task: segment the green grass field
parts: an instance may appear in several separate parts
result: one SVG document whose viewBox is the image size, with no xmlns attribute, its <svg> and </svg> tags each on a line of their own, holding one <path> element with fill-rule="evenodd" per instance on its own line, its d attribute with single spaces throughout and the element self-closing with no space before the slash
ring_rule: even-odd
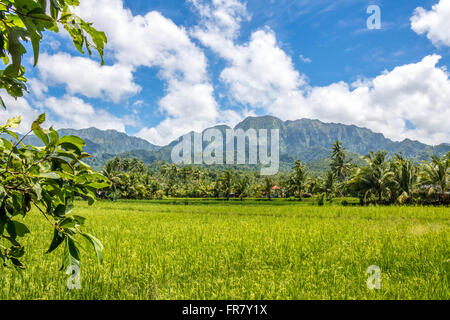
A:
<svg viewBox="0 0 450 320">
<path fill-rule="evenodd" d="M 81 201 L 77 203 L 75 212 L 88 218 L 86 229 L 101 239 L 105 247 L 105 262 L 99 266 L 90 247 L 82 253 L 81 290 L 67 290 L 67 276 L 59 270 L 63 248 L 49 255 L 44 255 L 52 237 L 52 231 L 35 211 L 26 218 L 33 232 L 24 239 L 27 251 L 24 261 L 28 267 L 22 276 L 9 269 L 1 268 L 0 287 L 0 299 L 450 299 L 449 273 L 450 269 L 450 212 L 449 208 L 398 207 L 369 207 L 313 206 L 292 201 L 256 202 L 232 202 L 175 200 L 163 202 L 100 202 L 91 207 Z M 380 266 L 382 273 L 380 290 L 368 290 L 366 283 L 368 276 L 365 271 L 372 265 Z"/>
</svg>

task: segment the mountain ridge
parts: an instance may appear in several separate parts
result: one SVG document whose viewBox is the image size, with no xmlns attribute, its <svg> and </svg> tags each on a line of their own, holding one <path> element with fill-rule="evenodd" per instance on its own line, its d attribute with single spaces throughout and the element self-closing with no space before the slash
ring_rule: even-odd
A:
<svg viewBox="0 0 450 320">
<path fill-rule="evenodd" d="M 284 121 L 272 116 L 248 117 L 239 123 L 234 128 L 221 124 L 203 130 L 202 133 L 211 128 L 219 129 L 223 133 L 228 129 L 241 129 L 245 131 L 249 129 L 280 129 L 280 161 L 288 165 L 298 159 L 308 163 L 320 162 L 328 157 L 333 143 L 339 139 L 347 151 L 354 158 L 358 155 L 365 155 L 371 151 L 386 150 L 389 154 L 400 153 L 418 162 L 422 160 L 428 160 L 432 154 L 442 155 L 450 151 L 450 144 L 442 144 L 434 146 L 427 145 L 421 142 L 408 139 L 401 141 L 392 141 L 381 133 L 376 133 L 369 129 L 356 126 L 337 123 L 326 123 L 319 120 L 301 119 Z M 158 161 L 170 162 L 171 149 L 182 140 L 181 136 L 167 145 L 154 152 L 139 150 L 124 153 L 119 155 L 123 158 L 135 156 L 147 163 Z M 192 131 L 186 135 L 196 133 Z"/>
<path fill-rule="evenodd" d="M 408 139 L 401 141 L 393 141 L 383 135 L 366 128 L 338 123 L 326 123 L 316 119 L 302 119 L 285 121 L 272 116 L 264 116 L 260 117 L 248 117 L 236 125 L 233 129 L 241 129 L 245 131 L 249 129 L 280 129 L 280 161 L 287 164 L 299 159 L 307 163 L 320 161 L 328 157 L 332 146 L 336 139 L 340 141 L 349 154 L 358 155 L 365 155 L 371 151 L 386 150 L 389 154 L 400 153 L 416 161 L 427 160 L 433 154 L 440 156 L 450 151 L 450 143 L 444 143 L 433 146 L 425 144 L 419 141 Z M 116 156 L 123 157 L 135 157 L 149 164 L 158 161 L 172 162 L 170 158 L 172 147 L 181 141 L 181 136 L 165 146 L 157 146 L 143 139 L 113 130 L 102 130 L 92 127 L 85 129 L 63 129 L 57 130 L 61 136 L 70 135 L 77 135 L 86 141 L 85 151 L 94 156 L 88 161 L 96 168 L 102 167 L 106 161 Z M 34 136 L 30 136 L 25 139 L 26 144 L 39 145 L 40 141 Z M 221 124 L 212 127 L 224 132 L 231 127 Z M 212 128 L 206 128 L 203 132 Z M 187 134 L 193 134 L 193 131 Z"/>
<path fill-rule="evenodd" d="M 83 129 L 61 129 L 57 130 L 60 136 L 75 135 L 85 140 L 86 144 L 85 151 L 95 156 L 106 154 L 118 154 L 135 150 L 155 151 L 162 147 L 152 144 L 144 139 L 128 135 L 128 134 L 114 130 L 103 130 L 93 127 Z M 42 142 L 32 134 L 24 139 L 24 144 L 42 145 Z"/>
</svg>

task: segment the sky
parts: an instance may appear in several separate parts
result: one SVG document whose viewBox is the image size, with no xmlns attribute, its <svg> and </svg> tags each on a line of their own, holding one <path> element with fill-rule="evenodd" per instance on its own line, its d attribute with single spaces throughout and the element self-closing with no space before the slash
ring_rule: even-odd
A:
<svg viewBox="0 0 450 320">
<path fill-rule="evenodd" d="M 164 145 L 192 130 L 199 131 L 218 124 L 235 125 L 249 116 L 273 115 L 286 121 L 304 118 L 365 127 L 396 141 L 411 139 L 430 144 L 450 143 L 450 82 L 448 68 L 450 64 L 450 0 L 313 0 L 185 0 L 82 0 L 76 11 L 81 17 L 106 33 L 108 38 L 104 66 L 100 66 L 98 55 L 82 55 L 75 50 L 67 34 L 45 33 L 38 66 L 33 69 L 31 53 L 25 59 L 30 93 L 17 100 L 3 96 L 8 107 L 7 111 L 0 111 L 0 122 L 18 114 L 24 116 L 20 131 L 25 132 L 40 113 L 46 112 L 48 126 L 78 129 L 96 127 L 103 130 L 112 129 L 143 138 L 154 144 Z M 366 11 L 371 4 L 380 7 L 381 29 L 369 29 L 366 22 L 373 14 Z"/>
</svg>

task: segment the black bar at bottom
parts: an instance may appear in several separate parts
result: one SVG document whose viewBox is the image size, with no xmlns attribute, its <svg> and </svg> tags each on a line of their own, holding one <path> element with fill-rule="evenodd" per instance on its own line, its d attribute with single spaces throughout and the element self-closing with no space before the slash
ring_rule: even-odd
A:
<svg viewBox="0 0 450 320">
<path fill-rule="evenodd" d="M 355 316 L 359 318 L 376 317 L 386 317 L 386 307 L 404 316 L 424 311 L 424 307 L 430 307 L 434 312 L 439 307 L 448 309 L 449 301 L 0 301 L 0 306 L 4 310 L 20 306 L 22 310 L 26 309 L 31 312 L 33 310 L 45 312 L 50 309 L 75 310 L 79 314 L 83 314 L 84 307 L 89 308 L 89 315 L 93 311 L 99 315 L 127 313 L 132 317 L 139 315 L 143 319 L 257 319 L 306 319 L 320 317 Z"/>
</svg>

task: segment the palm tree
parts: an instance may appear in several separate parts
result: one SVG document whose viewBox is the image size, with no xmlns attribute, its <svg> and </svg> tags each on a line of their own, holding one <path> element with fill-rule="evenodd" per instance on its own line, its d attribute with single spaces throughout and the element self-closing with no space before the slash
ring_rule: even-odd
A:
<svg viewBox="0 0 450 320">
<path fill-rule="evenodd" d="M 327 173 L 327 174 L 323 183 L 323 191 L 325 192 L 327 201 L 330 201 L 335 193 L 336 189 L 336 177 L 335 173 L 331 170 L 330 169 Z"/>
<path fill-rule="evenodd" d="M 192 178 L 194 182 L 193 185 L 193 189 L 194 197 L 198 197 L 198 195 L 202 193 L 201 182 L 203 172 L 198 168 L 194 168 L 192 171 Z"/>
<path fill-rule="evenodd" d="M 181 178 L 184 183 L 188 183 L 187 182 L 191 176 L 193 171 L 192 168 L 193 167 L 186 167 L 186 166 L 182 168 L 180 172 Z"/>
<path fill-rule="evenodd" d="M 271 195 L 272 189 L 275 185 L 275 184 L 271 178 L 267 176 L 266 176 L 264 180 L 263 190 L 268 196 L 268 200 L 271 201 Z"/>
<path fill-rule="evenodd" d="M 392 163 L 392 170 L 394 173 L 394 178 L 396 182 L 398 187 L 398 191 L 396 195 L 396 200 L 401 204 L 405 203 L 407 200 L 411 199 L 414 188 L 417 182 L 417 168 L 411 160 L 405 158 L 400 154 L 396 154 Z"/>
<path fill-rule="evenodd" d="M 115 171 L 122 171 L 122 163 L 120 158 L 119 157 L 115 157 L 110 163 L 111 169 Z"/>
<path fill-rule="evenodd" d="M 308 175 L 306 167 L 300 160 L 296 160 L 294 163 L 293 170 L 289 178 L 289 185 L 298 192 L 299 196 L 299 201 L 302 201 L 302 193 L 305 187 L 306 187 L 306 183 Z"/>
<path fill-rule="evenodd" d="M 245 175 L 240 178 L 238 178 L 236 183 L 235 185 L 235 189 L 236 195 L 241 199 L 239 200 L 243 201 L 243 198 L 247 196 L 248 192 L 248 189 L 250 185 L 250 178 L 246 175 Z"/>
<path fill-rule="evenodd" d="M 349 165 L 346 161 L 345 150 L 342 146 L 341 142 L 340 141 L 336 141 L 333 146 L 331 152 L 331 158 L 332 160 L 331 165 L 331 169 L 333 173 L 341 183 L 346 179 L 348 172 Z"/>
<path fill-rule="evenodd" d="M 306 181 L 304 189 L 306 193 L 313 194 L 320 192 L 323 184 L 323 180 L 322 177 L 318 176 L 319 177 L 308 177 Z"/>
<path fill-rule="evenodd" d="M 168 174 L 169 170 L 168 166 L 165 164 L 161 166 L 160 169 L 160 173 L 162 176 L 166 176 Z"/>
<path fill-rule="evenodd" d="M 364 158 L 367 162 L 367 166 L 357 170 L 355 175 L 350 182 L 350 185 L 359 193 L 365 203 L 366 201 L 372 197 L 376 198 L 378 203 L 382 202 L 384 198 L 391 198 L 392 193 L 396 185 L 394 177 L 394 173 L 390 170 L 388 162 L 386 160 L 387 152 L 383 151 L 375 153 L 372 152 Z"/>
<path fill-rule="evenodd" d="M 131 160 L 129 159 L 124 159 L 122 162 L 122 171 L 126 172 L 130 170 L 131 168 Z"/>
<path fill-rule="evenodd" d="M 200 183 L 200 181 L 203 175 L 203 172 L 198 168 L 194 168 L 192 172 L 192 176 L 196 183 Z"/>
<path fill-rule="evenodd" d="M 169 174 L 171 179 L 177 179 L 179 171 L 178 167 L 174 164 L 172 164 L 171 169 L 170 167 Z"/>
<path fill-rule="evenodd" d="M 231 171 L 229 170 L 225 170 L 222 175 L 220 179 L 220 189 L 225 193 L 227 201 L 229 200 L 233 185 L 233 175 Z"/>
<path fill-rule="evenodd" d="M 120 158 L 116 157 L 115 159 L 107 162 L 103 170 L 102 169 L 102 174 L 106 177 L 111 181 L 111 190 L 110 195 L 113 201 L 114 200 L 118 197 L 117 196 L 118 187 L 121 183 L 120 175 L 121 163 Z"/>
<path fill-rule="evenodd" d="M 419 180 L 421 185 L 429 189 L 429 194 L 439 194 L 439 200 L 441 203 L 445 203 L 446 197 L 446 193 L 449 192 L 450 184 L 450 152 L 440 159 L 436 156 L 431 156 L 431 163 L 425 162 L 421 171 Z"/>
</svg>

